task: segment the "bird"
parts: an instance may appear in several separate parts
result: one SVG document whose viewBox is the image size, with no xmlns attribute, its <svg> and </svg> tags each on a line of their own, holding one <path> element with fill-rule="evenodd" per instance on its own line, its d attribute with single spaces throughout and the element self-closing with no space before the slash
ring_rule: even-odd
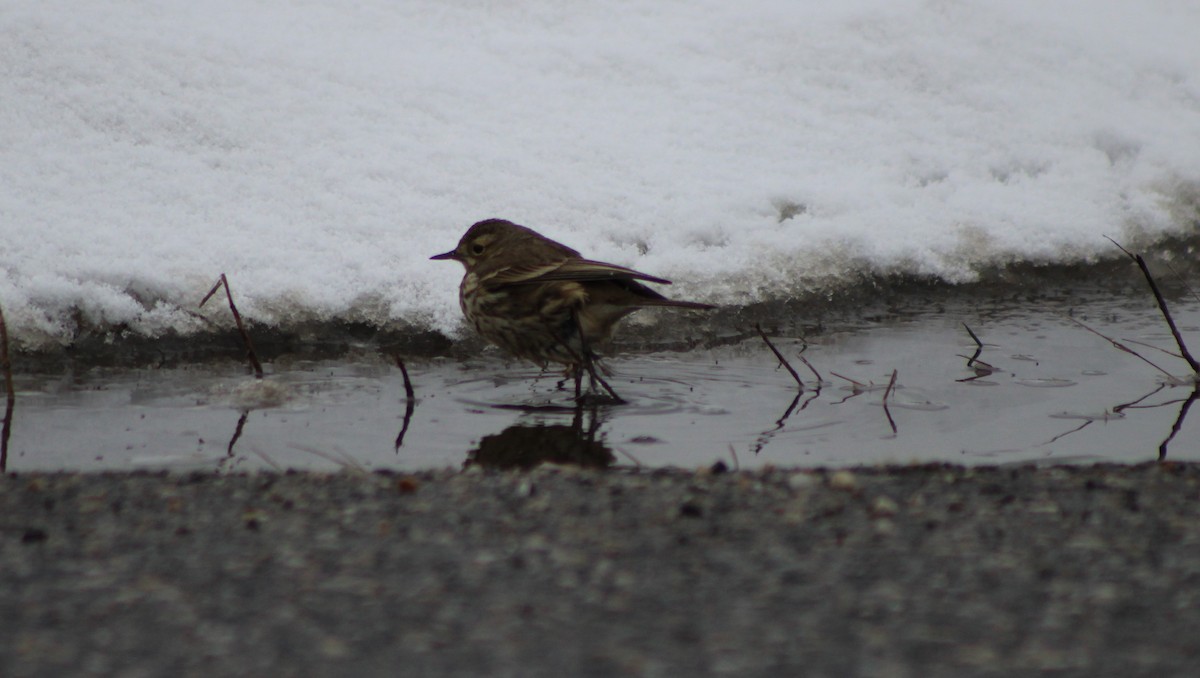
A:
<svg viewBox="0 0 1200 678">
<path fill-rule="evenodd" d="M 687 309 L 713 309 L 709 304 L 669 299 L 643 283 L 670 284 L 668 280 L 618 265 L 587 259 L 574 249 L 505 219 L 491 218 L 473 224 L 451 251 L 432 256 L 431 260 L 454 260 L 466 268 L 459 289 L 459 304 L 466 320 L 482 337 L 514 357 L 530 360 L 544 369 L 552 363 L 566 366 L 568 376 L 574 377 L 576 401 L 582 403 L 581 376 L 586 370 L 593 390 L 598 382 L 615 403 L 625 402 L 597 372 L 595 348 L 608 343 L 619 320 L 643 307 L 673 307 Z"/>
</svg>

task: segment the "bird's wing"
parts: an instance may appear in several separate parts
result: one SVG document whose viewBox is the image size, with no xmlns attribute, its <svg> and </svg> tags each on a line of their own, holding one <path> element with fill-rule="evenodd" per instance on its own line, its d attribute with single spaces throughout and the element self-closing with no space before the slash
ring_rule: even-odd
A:
<svg viewBox="0 0 1200 678">
<path fill-rule="evenodd" d="M 558 281 L 574 281 L 579 282 L 613 280 L 641 280 L 662 284 L 670 284 L 670 281 L 609 263 L 576 258 L 531 265 L 511 267 L 496 274 L 489 282 L 500 285 L 531 284 Z"/>
</svg>

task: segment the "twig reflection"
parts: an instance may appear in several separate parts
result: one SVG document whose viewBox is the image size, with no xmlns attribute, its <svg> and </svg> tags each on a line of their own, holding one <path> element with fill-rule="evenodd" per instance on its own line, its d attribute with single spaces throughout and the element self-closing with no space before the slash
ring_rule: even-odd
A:
<svg viewBox="0 0 1200 678">
<path fill-rule="evenodd" d="M 0 471 L 7 470 L 8 449 L 15 402 L 15 395 L 9 350 L 8 332 L 2 309 L 0 309 L 0 368 L 3 372 L 6 395 L 6 403 L 2 429 L 0 433 Z"/>
<path fill-rule="evenodd" d="M 398 452 L 404 441 L 405 436 L 409 428 L 415 409 L 416 401 L 414 389 L 405 364 L 402 358 L 398 354 L 394 357 L 401 372 L 406 396 L 406 406 L 401 429 L 395 440 L 394 449 Z"/>
</svg>

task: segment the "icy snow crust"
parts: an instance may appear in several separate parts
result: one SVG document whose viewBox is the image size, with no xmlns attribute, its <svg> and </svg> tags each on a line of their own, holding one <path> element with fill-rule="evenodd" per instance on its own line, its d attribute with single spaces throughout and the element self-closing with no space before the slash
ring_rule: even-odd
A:
<svg viewBox="0 0 1200 678">
<path fill-rule="evenodd" d="M 1103 234 L 1141 243 L 1193 231 L 1200 173 L 1200 3 L 1173 0 L 1045 2 L 1039 0 L 809 3 L 793 1 L 393 2 L 320 3 L 292 0 L 68 2 L 12 0 L 0 14 L 0 301 L 13 337 L 27 347 L 68 342 L 84 327 L 120 327 L 143 335 L 204 330 L 194 307 L 222 271 L 228 275 L 245 317 L 283 327 L 314 321 L 343 320 L 453 332 L 460 326 L 456 297 L 461 267 L 427 258 L 452 247 L 471 222 L 498 215 L 533 227 L 590 255 L 673 279 L 675 296 L 729 305 L 791 296 L 876 275 L 910 274 L 963 283 L 989 267 L 1019 261 L 1073 264 L 1113 253 Z"/>
</svg>

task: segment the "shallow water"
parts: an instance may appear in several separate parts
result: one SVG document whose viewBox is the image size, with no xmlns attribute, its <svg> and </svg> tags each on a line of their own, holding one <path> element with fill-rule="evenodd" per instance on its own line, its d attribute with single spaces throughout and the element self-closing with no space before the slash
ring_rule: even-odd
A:
<svg viewBox="0 0 1200 678">
<path fill-rule="evenodd" d="M 487 353 L 478 359 L 410 358 L 408 368 L 417 396 L 406 425 L 405 381 L 391 359 L 372 351 L 325 360 L 274 359 L 260 382 L 234 361 L 163 368 L 88 368 L 16 375 L 18 390 L 8 470 L 65 469 L 75 470 L 308 468 L 417 469 L 462 465 L 527 466 L 544 460 L 592 465 L 760 467 L 766 465 L 830 466 L 900 462 L 1007 463 L 1038 462 L 1140 462 L 1158 458 L 1200 460 L 1200 421 L 1184 420 L 1163 448 L 1194 388 L 1186 378 L 1179 386 L 1149 365 L 1075 323 L 1073 317 L 1107 336 L 1175 350 L 1173 340 L 1149 295 L 1094 292 L 1056 296 L 991 298 L 944 296 L 933 302 L 914 296 L 884 312 L 848 314 L 849 319 L 803 330 L 805 318 L 759 317 L 806 384 L 803 393 L 758 337 L 689 351 L 620 355 L 610 360 L 612 386 L 630 403 L 576 408 L 556 374 L 543 374 Z M 1179 297 L 1171 307 L 1184 336 L 1200 337 L 1200 303 Z M 1191 373 L 1186 362 L 1132 342 L 1127 345 L 1178 377 Z M 967 364 L 977 347 L 963 325 L 967 323 L 984 343 L 978 363 Z M 823 378 L 819 382 L 796 355 L 802 353 Z M 895 388 L 883 398 L 894 370 Z"/>
</svg>

